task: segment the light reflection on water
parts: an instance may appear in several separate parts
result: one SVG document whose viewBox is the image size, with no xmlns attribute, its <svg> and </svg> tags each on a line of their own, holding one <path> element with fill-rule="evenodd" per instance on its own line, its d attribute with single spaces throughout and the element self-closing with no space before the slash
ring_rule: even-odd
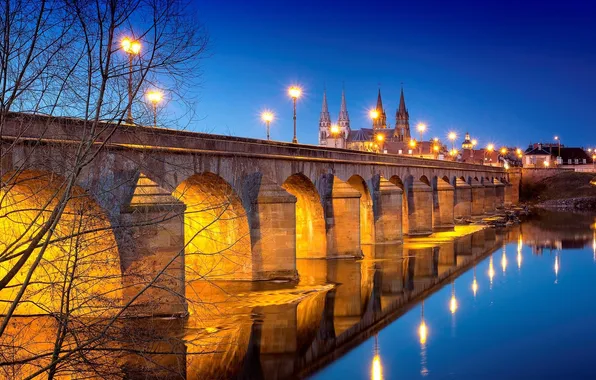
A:
<svg viewBox="0 0 596 380">
<path fill-rule="evenodd" d="M 115 377 L 174 379 L 217 379 L 221 378 L 272 379 L 295 378 L 312 375 L 314 379 L 357 378 L 388 379 L 451 377 L 486 378 L 545 375 L 562 365 L 560 359 L 551 361 L 541 369 L 535 366 L 555 354 L 575 364 L 574 371 L 582 371 L 582 342 L 596 341 L 596 328 L 591 330 L 590 318 L 596 318 L 596 307 L 580 300 L 591 296 L 591 280 L 596 273 L 596 231 L 593 217 L 549 215 L 503 231 L 488 229 L 462 236 L 474 227 L 466 227 L 425 238 L 410 239 L 399 245 L 363 246 L 363 260 L 297 260 L 300 283 L 194 283 L 192 291 L 199 301 L 191 306 L 192 317 L 181 320 L 132 320 L 124 322 L 122 328 L 130 338 L 119 342 L 123 352 L 105 357 L 111 359 Z M 576 357 L 570 358 L 561 353 L 563 349 L 573 352 Z M 584 333 L 573 341 L 567 337 L 579 332 Z M 561 347 L 556 346 L 557 339 L 564 340 Z"/>
</svg>

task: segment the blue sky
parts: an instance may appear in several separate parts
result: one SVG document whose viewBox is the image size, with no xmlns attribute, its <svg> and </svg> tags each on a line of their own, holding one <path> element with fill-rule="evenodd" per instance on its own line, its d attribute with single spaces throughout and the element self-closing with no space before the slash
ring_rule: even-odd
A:
<svg viewBox="0 0 596 380">
<path fill-rule="evenodd" d="M 411 1 L 272 1 L 204 0 L 195 5 L 211 37 L 210 57 L 204 60 L 202 86 L 196 90 L 199 98 L 196 110 L 199 118 L 192 126 L 193 130 L 260 138 L 266 137 L 264 127 L 259 119 L 259 112 L 267 107 L 277 114 L 271 131 L 273 139 L 290 141 L 292 136 L 292 104 L 285 91 L 290 84 L 299 83 L 306 94 L 298 103 L 298 140 L 316 145 L 319 115 L 323 90 L 326 85 L 332 119 L 337 119 L 343 82 L 353 129 L 370 126 L 366 111 L 375 104 L 377 89 L 380 84 L 388 119 L 393 125 L 402 81 L 412 125 L 419 121 L 427 122 L 430 130 L 425 137 L 444 137 L 450 129 L 461 135 L 468 130 L 483 145 L 489 142 L 526 147 L 530 142 L 549 141 L 559 134 L 564 144 L 575 146 L 596 146 L 596 124 L 593 111 L 596 102 L 596 2 L 582 1 L 442 1 L 421 0 Z"/>
</svg>

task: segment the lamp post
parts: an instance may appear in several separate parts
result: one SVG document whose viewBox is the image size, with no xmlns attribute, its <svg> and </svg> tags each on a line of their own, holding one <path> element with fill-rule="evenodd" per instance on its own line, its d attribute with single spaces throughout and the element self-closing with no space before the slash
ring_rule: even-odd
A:
<svg viewBox="0 0 596 380">
<path fill-rule="evenodd" d="M 409 144 L 410 149 L 411 148 L 412 153 L 413 155 L 413 151 L 416 147 L 417 143 L 415 139 L 410 139 Z"/>
<path fill-rule="evenodd" d="M 554 137 L 554 138 L 558 143 L 558 151 L 557 162 L 560 157 L 561 153 L 561 145 L 560 138 L 557 136 Z"/>
<path fill-rule="evenodd" d="M 456 149 L 454 147 L 454 143 L 457 137 L 457 134 L 454 132 L 450 132 L 448 135 L 449 140 L 451 140 L 452 144 L 452 150 Z"/>
<path fill-rule="evenodd" d="M 288 91 L 290 96 L 293 100 L 293 124 L 294 134 L 292 142 L 294 143 L 298 143 L 296 132 L 296 103 L 297 99 L 301 96 L 301 91 L 300 87 L 296 86 L 291 86 Z"/>
<path fill-rule="evenodd" d="M 594 154 L 592 155 L 593 165 L 593 169 L 596 169 L 596 154 Z"/>
<path fill-rule="evenodd" d="M 384 134 L 380 133 L 379 132 L 376 136 L 376 139 L 378 143 L 379 147 L 379 151 L 382 152 L 383 150 L 383 143 L 385 138 Z"/>
<path fill-rule="evenodd" d="M 422 148 L 423 134 L 426 130 L 427 126 L 423 123 L 419 123 L 417 126 L 417 130 L 418 130 L 420 137 L 419 143 L 420 141 L 419 149 L 419 153 L 421 157 L 422 155 Z"/>
<path fill-rule="evenodd" d="M 266 128 L 267 139 L 269 142 L 270 138 L 270 124 L 274 117 L 274 115 L 272 112 L 268 111 L 264 111 L 261 115 L 262 120 L 265 122 Z"/>
<path fill-rule="evenodd" d="M 337 149 L 337 138 L 339 134 L 340 130 L 339 126 L 336 124 L 332 124 L 330 128 L 330 131 L 332 135 L 334 138 L 334 144 Z"/>
<path fill-rule="evenodd" d="M 486 152 L 487 150 L 491 155 L 494 150 L 494 144 L 488 144 L 486 148 Z M 486 158 L 487 157 L 482 157 L 484 158 L 483 160 L 483 164 L 484 166 L 484 162 Z M 492 164 L 491 165 L 492 167 Z"/>
<path fill-rule="evenodd" d="M 139 54 L 141 49 L 141 45 L 139 41 L 131 39 L 127 37 L 121 41 L 121 48 L 127 55 L 128 53 L 129 63 L 128 93 L 129 101 L 126 122 L 130 124 L 134 122 L 132 113 L 133 91 L 133 57 Z"/>
<path fill-rule="evenodd" d="M 148 101 L 152 104 L 153 118 L 153 123 L 155 128 L 157 128 L 157 104 L 162 101 L 163 97 L 163 95 L 160 91 L 156 90 L 152 90 L 152 91 L 147 92 L 146 97 Z"/>
</svg>

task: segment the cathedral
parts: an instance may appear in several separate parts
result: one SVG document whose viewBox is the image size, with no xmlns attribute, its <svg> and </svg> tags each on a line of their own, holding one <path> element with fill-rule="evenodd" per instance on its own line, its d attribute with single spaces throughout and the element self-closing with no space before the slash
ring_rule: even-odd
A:
<svg viewBox="0 0 596 380">
<path fill-rule="evenodd" d="M 394 153 L 398 154 L 411 153 L 410 142 L 411 138 L 409 120 L 409 114 L 405 104 L 404 92 L 402 87 L 399 105 L 396 111 L 395 120 L 395 128 L 388 128 L 386 113 L 382 101 L 381 92 L 379 88 L 376 106 L 371 112 L 372 128 L 366 128 L 351 130 L 350 121 L 345 98 L 345 91 L 342 91 L 342 96 L 339 116 L 336 124 L 332 123 L 328 108 L 326 90 L 323 95 L 322 109 L 319 122 L 319 145 L 324 146 L 351 149 L 364 151 Z"/>
</svg>

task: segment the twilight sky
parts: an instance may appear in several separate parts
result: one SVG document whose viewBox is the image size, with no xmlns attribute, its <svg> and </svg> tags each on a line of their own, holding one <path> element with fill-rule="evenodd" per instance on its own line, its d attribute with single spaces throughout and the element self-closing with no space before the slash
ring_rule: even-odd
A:
<svg viewBox="0 0 596 380">
<path fill-rule="evenodd" d="M 204 0 L 197 3 L 198 11 L 212 38 L 211 56 L 204 61 L 203 88 L 197 89 L 200 99 L 197 110 L 200 120 L 193 125 L 192 130 L 259 138 L 265 138 L 265 129 L 259 118 L 260 111 L 268 107 L 276 113 L 276 119 L 272 124 L 272 140 L 292 141 L 292 104 L 286 93 L 290 84 L 299 83 L 306 94 L 298 103 L 298 140 L 303 143 L 316 144 L 323 89 L 326 85 L 332 120 L 337 119 L 343 81 L 353 130 L 370 126 L 367 110 L 374 106 L 379 82 L 388 119 L 393 126 L 402 81 L 412 126 L 423 120 L 430 127 L 424 139 L 435 136 L 444 138 L 450 129 L 462 136 L 468 130 L 483 146 L 488 142 L 526 147 L 530 142 L 551 141 L 558 134 L 565 145 L 596 147 L 596 1 L 515 0 L 450 1 L 414 0 L 409 1 L 251 0 Z"/>
</svg>

